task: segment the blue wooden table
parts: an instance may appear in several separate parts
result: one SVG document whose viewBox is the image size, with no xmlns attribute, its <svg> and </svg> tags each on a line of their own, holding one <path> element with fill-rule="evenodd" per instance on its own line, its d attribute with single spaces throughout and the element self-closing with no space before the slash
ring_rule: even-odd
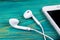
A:
<svg viewBox="0 0 60 40">
<path fill-rule="evenodd" d="M 14 28 L 10 26 L 8 21 L 9 21 L 10 18 L 15 18 L 19 19 L 20 22 L 19 25 L 24 26 L 29 26 L 30 27 L 38 30 L 41 31 L 41 28 L 35 23 L 33 19 L 26 19 L 28 20 L 24 19 L 23 15 L 25 11 L 29 9 L 32 10 L 33 14 L 41 23 L 42 24 L 45 31 L 45 34 L 49 35 L 51 37 L 55 39 L 53 40 L 60 40 L 59 38 L 60 38 L 59 36 L 53 27 L 49 22 L 45 16 L 44 15 L 42 11 L 42 7 L 44 6 L 51 5 L 55 5 L 60 4 L 60 0 L 0 0 L 0 40 L 43 40 L 43 36 L 33 31 L 29 31 L 19 30 Z M 49 40 L 48 37 L 47 40 Z"/>
</svg>

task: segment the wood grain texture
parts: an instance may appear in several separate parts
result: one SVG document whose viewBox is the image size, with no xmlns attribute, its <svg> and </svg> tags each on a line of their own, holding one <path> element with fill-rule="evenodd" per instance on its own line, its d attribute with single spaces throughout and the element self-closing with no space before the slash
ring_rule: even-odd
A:
<svg viewBox="0 0 60 40">
<path fill-rule="evenodd" d="M 19 25 L 24 26 L 29 26 L 30 27 L 38 30 L 41 31 L 41 27 L 40 29 L 39 26 L 31 19 L 26 19 L 28 20 L 24 19 L 23 15 L 25 11 L 29 9 L 32 10 L 33 13 L 36 18 L 40 21 L 44 28 L 45 32 L 45 34 L 46 34 L 52 37 L 53 38 L 55 39 L 53 40 L 59 40 L 59 37 L 55 30 L 51 25 L 44 15 L 42 11 L 42 8 L 43 6 L 52 5 L 60 4 L 60 0 L 9 0 L 11 1 L 7 0 L 1 0 L 0 3 L 0 40 L 43 40 L 43 36 L 33 31 L 29 31 L 19 30 L 14 28 L 10 26 L 8 21 L 9 21 L 10 18 L 16 18 L 20 20 L 20 21 Z M 47 40 L 49 40 L 48 37 Z"/>
</svg>

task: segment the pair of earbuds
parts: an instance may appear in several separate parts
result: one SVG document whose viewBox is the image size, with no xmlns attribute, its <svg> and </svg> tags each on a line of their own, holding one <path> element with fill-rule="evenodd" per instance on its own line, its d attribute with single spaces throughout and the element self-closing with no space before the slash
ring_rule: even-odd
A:
<svg viewBox="0 0 60 40">
<path fill-rule="evenodd" d="M 32 30 L 39 33 L 44 36 L 44 40 L 46 40 L 46 36 L 47 37 L 52 40 L 54 39 L 44 34 L 44 30 L 40 22 L 36 19 L 34 15 L 33 15 L 31 10 L 27 10 L 24 14 L 25 15 L 23 15 L 25 19 L 32 18 L 37 24 L 38 25 L 41 27 L 42 31 L 42 32 L 39 31 L 35 29 L 28 27 L 20 26 L 18 25 L 19 21 L 18 19 L 14 18 L 9 19 L 9 24 L 13 27 L 19 29 L 26 30 L 30 31 L 28 30 Z"/>
</svg>

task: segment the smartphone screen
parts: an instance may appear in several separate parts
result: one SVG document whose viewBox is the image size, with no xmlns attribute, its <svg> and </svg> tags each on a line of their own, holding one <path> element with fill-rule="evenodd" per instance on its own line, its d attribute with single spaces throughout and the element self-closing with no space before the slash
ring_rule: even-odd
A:
<svg viewBox="0 0 60 40">
<path fill-rule="evenodd" d="M 51 17 L 55 22 L 58 26 L 60 29 L 60 10 L 54 10 L 52 11 L 47 11 Z"/>
</svg>

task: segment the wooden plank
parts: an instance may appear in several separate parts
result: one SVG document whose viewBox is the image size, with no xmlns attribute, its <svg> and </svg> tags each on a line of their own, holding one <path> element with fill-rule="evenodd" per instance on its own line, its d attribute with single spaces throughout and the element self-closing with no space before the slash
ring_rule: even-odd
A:
<svg viewBox="0 0 60 40">
<path fill-rule="evenodd" d="M 20 25 L 26 26 L 30 26 L 30 27 L 38 30 L 41 31 L 41 27 L 40 29 L 39 26 L 31 19 L 26 19 L 28 20 L 24 19 L 23 15 L 25 11 L 29 9 L 32 10 L 33 13 L 36 18 L 40 21 L 44 28 L 45 32 L 45 34 L 49 35 L 50 36 L 56 40 L 60 39 L 59 38 L 59 37 L 55 30 L 51 25 L 42 12 L 42 8 L 43 6 L 52 5 L 59 4 L 60 2 L 59 0 L 25 0 L 27 1 L 22 0 L 17 2 L 14 2 L 14 0 L 13 1 L 11 0 L 10 1 L 6 0 L 5 1 L 3 0 L 0 2 L 0 40 L 43 40 L 43 36 L 33 31 L 29 31 L 19 30 L 14 28 L 10 26 L 8 21 L 9 21 L 10 18 L 16 18 L 20 20 L 19 26 Z M 49 40 L 49 39 L 48 38 L 48 40 Z"/>
</svg>

